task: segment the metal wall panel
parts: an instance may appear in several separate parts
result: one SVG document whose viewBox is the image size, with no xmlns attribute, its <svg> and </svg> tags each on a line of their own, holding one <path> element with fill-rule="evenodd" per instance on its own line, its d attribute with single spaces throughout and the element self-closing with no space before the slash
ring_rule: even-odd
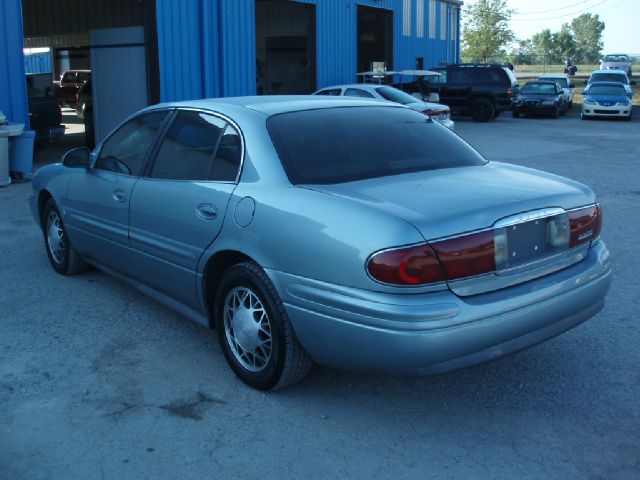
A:
<svg viewBox="0 0 640 480">
<path fill-rule="evenodd" d="M 43 53 L 29 54 L 24 56 L 25 73 L 30 74 L 50 73 L 54 70 L 52 70 L 51 52 L 45 52 Z"/>
<path fill-rule="evenodd" d="M 21 4 L 20 0 L 1 0 L 0 5 L 0 109 L 11 122 L 28 124 L 28 116 L 24 58 L 23 51 L 23 34 Z"/>
<path fill-rule="evenodd" d="M 256 91 L 256 63 L 255 0 L 156 0 L 158 29 L 161 87 L 161 99 L 165 101 L 220 96 L 251 95 Z M 316 67 L 318 88 L 337 83 L 356 81 L 357 51 L 357 5 L 386 9 L 393 11 L 393 64 L 388 67 L 397 70 L 415 68 L 417 58 L 422 57 L 426 68 L 448 61 L 454 61 L 459 47 L 451 48 L 451 40 L 440 40 L 440 16 L 450 4 L 458 4 L 457 0 L 450 0 L 446 3 L 437 2 L 437 39 L 417 36 L 415 15 L 420 12 L 423 25 L 430 25 L 428 8 L 416 9 L 416 0 L 411 0 L 411 35 L 403 35 L 403 6 L 406 0 L 292 0 L 316 5 Z"/>
</svg>

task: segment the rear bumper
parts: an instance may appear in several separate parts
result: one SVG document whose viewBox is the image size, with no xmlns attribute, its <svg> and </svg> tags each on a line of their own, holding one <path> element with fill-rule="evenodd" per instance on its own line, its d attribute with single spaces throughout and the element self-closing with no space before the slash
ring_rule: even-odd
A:
<svg viewBox="0 0 640 480">
<path fill-rule="evenodd" d="M 524 349 L 553 337 L 587 320 L 601 309 L 611 281 L 609 254 L 604 243 L 599 241 L 583 261 L 553 274 L 516 286 L 489 293 L 467 297 L 459 297 L 448 291 L 414 295 L 384 294 L 325 284 L 273 271 L 267 271 L 281 295 L 295 331 L 303 346 L 316 362 L 341 369 L 415 375 L 438 373 L 487 361 Z"/>
</svg>

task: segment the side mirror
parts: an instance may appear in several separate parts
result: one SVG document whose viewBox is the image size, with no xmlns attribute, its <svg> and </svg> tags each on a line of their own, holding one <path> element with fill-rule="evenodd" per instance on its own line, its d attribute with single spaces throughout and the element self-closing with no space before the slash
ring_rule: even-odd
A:
<svg viewBox="0 0 640 480">
<path fill-rule="evenodd" d="M 568 86 L 568 88 L 572 89 L 575 88 L 575 84 L 571 83 L 569 83 Z"/>
<path fill-rule="evenodd" d="M 630 83 L 631 86 L 634 86 L 638 83 L 634 80 L 631 80 Z"/>
<path fill-rule="evenodd" d="M 588 90 L 585 90 L 581 92 L 582 95 L 586 95 L 588 94 Z"/>
<path fill-rule="evenodd" d="M 70 168 L 88 168 L 90 161 L 90 149 L 83 147 L 79 148 L 73 149 L 64 154 L 62 161 L 63 165 Z"/>
</svg>

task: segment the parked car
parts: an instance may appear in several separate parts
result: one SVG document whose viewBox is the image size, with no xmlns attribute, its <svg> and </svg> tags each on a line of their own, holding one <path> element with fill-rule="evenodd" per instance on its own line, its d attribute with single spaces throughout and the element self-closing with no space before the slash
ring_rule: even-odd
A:
<svg viewBox="0 0 640 480">
<path fill-rule="evenodd" d="M 539 77 L 538 80 L 543 81 L 550 81 L 558 83 L 562 88 L 568 108 L 572 108 L 575 91 L 575 86 L 570 80 L 568 76 L 563 74 L 564 75 L 547 74 Z"/>
<path fill-rule="evenodd" d="M 77 96 L 78 91 L 85 82 L 89 80 L 91 72 L 90 70 L 68 70 L 61 75 L 59 84 L 56 89 L 55 93 L 57 98 L 61 105 L 67 105 L 73 108 L 76 106 Z"/>
<path fill-rule="evenodd" d="M 512 111 L 513 118 L 517 118 L 521 115 L 549 115 L 556 119 L 560 115 L 564 115 L 568 109 L 568 105 L 562 87 L 557 83 L 553 81 L 530 81 L 525 84 L 514 101 Z"/>
<path fill-rule="evenodd" d="M 632 76 L 632 71 L 631 62 L 628 55 L 624 54 L 609 54 L 604 56 L 600 62 L 600 70 L 621 70 L 625 72 L 630 79 Z"/>
<path fill-rule="evenodd" d="M 409 94 L 390 86 L 375 84 L 352 84 L 348 85 L 338 85 L 326 87 L 313 93 L 313 95 L 330 96 L 340 96 L 366 98 L 384 100 L 401 104 L 429 116 L 451 130 L 455 129 L 455 124 L 451 117 L 451 113 L 448 106 L 436 103 L 424 102 Z"/>
<path fill-rule="evenodd" d="M 630 99 L 633 95 L 633 91 L 630 86 L 636 85 L 636 81 L 632 80 L 630 81 L 625 72 L 617 70 L 595 70 L 590 76 L 587 85 L 587 90 L 591 84 L 597 82 L 616 82 L 622 84 Z"/>
<path fill-rule="evenodd" d="M 487 160 L 455 134 L 409 108 L 387 102 L 347 98 L 265 96 L 191 101 L 156 105 L 131 116 L 91 153 L 85 147 L 67 152 L 62 163 L 41 167 L 33 178 L 32 212 L 43 232 L 45 248 L 53 269 L 64 275 L 78 273 L 93 265 L 203 324 L 216 327 L 222 350 L 233 371 L 248 385 L 265 390 L 283 387 L 304 377 L 313 362 L 351 370 L 424 375 L 472 365 L 533 346 L 581 323 L 601 310 L 611 277 L 609 253 L 600 237 L 602 210 L 592 190 L 583 184 L 536 170 Z"/>
<path fill-rule="evenodd" d="M 596 82 L 591 84 L 583 93 L 585 96 L 583 103 L 581 116 L 582 120 L 597 117 L 614 117 L 623 118 L 629 121 L 632 117 L 632 102 L 628 97 L 624 88 L 620 83 L 614 82 Z"/>
<path fill-rule="evenodd" d="M 431 69 L 441 74 L 436 83 L 430 83 L 430 91 L 436 91 L 439 95 L 441 102 L 449 106 L 454 114 L 470 114 L 473 119 L 478 122 L 487 122 L 499 116 L 501 112 L 511 110 L 512 100 L 517 94 L 519 90 L 519 85 L 515 76 L 509 68 L 495 64 L 454 64 Z"/>
<path fill-rule="evenodd" d="M 65 127 L 62 123 L 62 113 L 58 101 L 54 98 L 50 89 L 41 90 L 34 85 L 33 77 L 28 75 L 26 81 L 28 101 L 29 122 L 30 128 L 36 133 L 35 141 L 40 142 L 46 142 L 63 136 L 65 132 Z"/>
</svg>

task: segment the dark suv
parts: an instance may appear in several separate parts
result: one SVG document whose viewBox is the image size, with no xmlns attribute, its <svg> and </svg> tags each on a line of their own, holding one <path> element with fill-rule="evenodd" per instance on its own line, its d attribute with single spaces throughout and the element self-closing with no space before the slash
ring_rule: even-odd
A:
<svg viewBox="0 0 640 480">
<path fill-rule="evenodd" d="M 431 69 L 441 74 L 439 78 L 433 77 L 437 83 L 429 84 L 430 90 L 439 93 L 441 103 L 449 106 L 453 113 L 468 114 L 477 122 L 487 122 L 497 117 L 502 111 L 511 110 L 513 98 L 517 95 L 519 88 L 515 75 L 506 67 L 496 64 L 453 64 Z"/>
</svg>

